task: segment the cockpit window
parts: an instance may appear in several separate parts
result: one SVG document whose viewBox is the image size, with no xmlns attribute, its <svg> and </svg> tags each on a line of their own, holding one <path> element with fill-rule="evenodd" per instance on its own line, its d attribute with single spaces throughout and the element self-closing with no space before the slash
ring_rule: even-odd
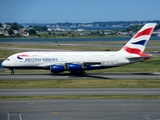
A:
<svg viewBox="0 0 160 120">
<path fill-rule="evenodd" d="M 8 61 L 10 61 L 10 59 L 5 59 Z"/>
</svg>

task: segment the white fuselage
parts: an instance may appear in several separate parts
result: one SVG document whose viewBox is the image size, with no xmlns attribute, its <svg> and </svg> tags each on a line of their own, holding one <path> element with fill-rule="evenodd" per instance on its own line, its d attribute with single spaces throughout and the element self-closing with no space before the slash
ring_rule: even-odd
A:
<svg viewBox="0 0 160 120">
<path fill-rule="evenodd" d="M 37 67 L 46 68 L 53 64 L 58 65 L 62 65 L 70 63 L 74 63 L 78 64 L 89 63 L 93 66 L 113 67 L 119 66 L 125 64 L 127 64 L 132 63 L 126 58 L 132 57 L 134 56 L 135 57 L 139 55 L 129 54 L 126 53 L 121 51 L 113 52 L 97 52 L 93 51 L 95 52 L 24 52 L 15 54 L 6 59 L 2 64 L 4 67 L 13 68 L 35 68 Z M 92 64 L 93 63 L 95 64 Z"/>
</svg>

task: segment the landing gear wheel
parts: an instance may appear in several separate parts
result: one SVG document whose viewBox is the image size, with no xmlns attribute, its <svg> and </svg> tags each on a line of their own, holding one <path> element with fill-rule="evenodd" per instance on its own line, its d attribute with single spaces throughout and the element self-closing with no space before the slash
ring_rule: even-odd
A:
<svg viewBox="0 0 160 120">
<path fill-rule="evenodd" d="M 86 72 L 84 71 L 80 71 L 79 74 L 85 76 L 86 74 Z"/>
<path fill-rule="evenodd" d="M 14 71 L 15 70 L 11 69 L 11 75 L 14 75 Z"/>
<path fill-rule="evenodd" d="M 86 72 L 84 71 L 70 71 L 71 76 L 72 75 L 76 75 L 85 76 L 86 74 Z"/>
</svg>

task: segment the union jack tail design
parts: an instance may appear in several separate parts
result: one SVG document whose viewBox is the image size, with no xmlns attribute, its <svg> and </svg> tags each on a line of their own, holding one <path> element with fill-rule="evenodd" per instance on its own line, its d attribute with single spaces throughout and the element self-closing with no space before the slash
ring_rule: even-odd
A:
<svg viewBox="0 0 160 120">
<path fill-rule="evenodd" d="M 141 56 L 142 56 L 144 50 L 146 45 L 149 40 L 154 29 L 156 25 L 156 23 L 148 23 L 144 25 L 131 39 L 127 44 L 125 44 L 121 50 L 122 51 L 124 51 L 131 54 L 137 54 Z"/>
</svg>

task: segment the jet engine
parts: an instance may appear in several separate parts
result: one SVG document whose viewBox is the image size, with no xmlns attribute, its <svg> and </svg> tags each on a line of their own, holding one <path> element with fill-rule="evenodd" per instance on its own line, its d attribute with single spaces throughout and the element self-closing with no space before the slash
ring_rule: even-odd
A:
<svg viewBox="0 0 160 120">
<path fill-rule="evenodd" d="M 83 65 L 81 64 L 69 63 L 67 66 L 68 70 L 71 71 L 79 71 L 83 70 Z"/>
<path fill-rule="evenodd" d="M 63 65 L 51 65 L 50 67 L 50 71 L 53 73 L 57 73 L 64 72 L 65 68 Z"/>
</svg>

